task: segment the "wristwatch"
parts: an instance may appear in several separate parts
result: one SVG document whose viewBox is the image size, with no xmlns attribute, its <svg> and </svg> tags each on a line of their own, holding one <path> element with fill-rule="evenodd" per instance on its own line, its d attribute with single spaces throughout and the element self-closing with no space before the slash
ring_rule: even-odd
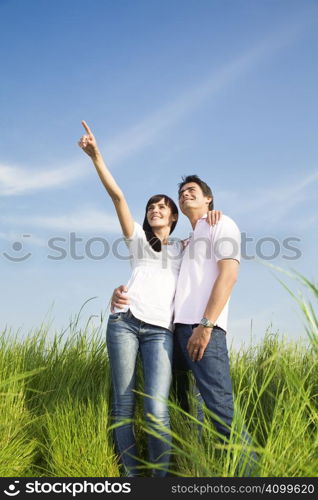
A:
<svg viewBox="0 0 318 500">
<path fill-rule="evenodd" d="M 205 326 L 203 327 L 211 328 L 213 329 L 215 325 L 214 324 L 214 323 L 207 319 L 208 318 L 203 317 L 200 322 L 199 324 Z"/>
</svg>

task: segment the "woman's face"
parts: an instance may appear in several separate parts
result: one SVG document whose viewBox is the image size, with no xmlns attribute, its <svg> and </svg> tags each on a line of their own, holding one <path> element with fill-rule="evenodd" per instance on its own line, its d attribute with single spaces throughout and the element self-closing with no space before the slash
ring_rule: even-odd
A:
<svg viewBox="0 0 318 500">
<path fill-rule="evenodd" d="M 165 227 L 171 227 L 172 223 L 178 218 L 176 214 L 173 215 L 169 206 L 165 204 L 164 197 L 161 200 L 155 203 L 150 204 L 147 210 L 147 219 L 149 224 L 153 230 Z"/>
</svg>

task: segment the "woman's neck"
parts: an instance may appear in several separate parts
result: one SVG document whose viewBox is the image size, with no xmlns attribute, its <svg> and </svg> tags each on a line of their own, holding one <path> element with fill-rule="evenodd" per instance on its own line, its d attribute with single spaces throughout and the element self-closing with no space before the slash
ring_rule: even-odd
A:
<svg viewBox="0 0 318 500">
<path fill-rule="evenodd" d="M 170 233 L 170 228 L 168 228 L 164 227 L 166 228 L 160 228 L 153 230 L 154 235 L 160 240 L 162 244 L 168 244 L 168 241 Z"/>
</svg>

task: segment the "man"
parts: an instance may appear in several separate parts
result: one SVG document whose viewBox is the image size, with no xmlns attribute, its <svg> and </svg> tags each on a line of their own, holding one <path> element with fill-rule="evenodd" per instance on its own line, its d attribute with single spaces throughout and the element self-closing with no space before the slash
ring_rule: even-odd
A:
<svg viewBox="0 0 318 500">
<path fill-rule="evenodd" d="M 205 222 L 207 211 L 213 209 L 213 197 L 210 187 L 195 175 L 184 178 L 179 187 L 179 203 L 181 211 L 188 217 L 192 226 L 193 233 L 184 252 L 175 297 L 175 318 L 176 354 L 182 354 L 195 378 L 197 386 L 206 405 L 221 421 L 214 419 L 215 427 L 220 434 L 228 437 L 233 415 L 233 405 L 232 388 L 226 342 L 228 307 L 230 295 L 238 276 L 240 256 L 240 231 L 232 219 L 224 214 L 216 226 L 210 227 Z"/>
<path fill-rule="evenodd" d="M 229 299 L 234 285 L 238 277 L 240 257 L 240 232 L 236 224 L 230 217 L 223 215 L 215 226 L 209 226 L 205 221 L 208 211 L 213 209 L 213 196 L 210 187 L 196 175 L 191 175 L 184 178 L 179 185 L 179 205 L 183 214 L 187 216 L 192 226 L 193 232 L 185 248 L 178 280 L 175 301 L 175 357 L 177 366 L 182 360 L 192 372 L 201 395 L 207 408 L 216 416 L 213 421 L 218 433 L 225 438 L 229 437 L 233 416 L 233 401 L 229 362 L 226 341 Z M 116 305 L 128 303 L 121 299 L 120 288 L 114 294 Z M 250 442 L 249 434 L 245 433 L 245 441 Z"/>
</svg>

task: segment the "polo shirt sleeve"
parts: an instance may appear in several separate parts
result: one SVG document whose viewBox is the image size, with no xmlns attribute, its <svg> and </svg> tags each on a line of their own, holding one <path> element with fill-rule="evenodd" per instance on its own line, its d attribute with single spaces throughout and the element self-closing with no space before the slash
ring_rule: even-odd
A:
<svg viewBox="0 0 318 500">
<path fill-rule="evenodd" d="M 236 260 L 240 263 L 241 251 L 241 234 L 239 229 L 235 222 L 231 218 L 227 216 L 223 215 L 218 223 L 214 227 L 212 231 L 212 241 L 214 252 L 215 257 L 217 261 L 225 259 L 232 259 Z"/>
</svg>

